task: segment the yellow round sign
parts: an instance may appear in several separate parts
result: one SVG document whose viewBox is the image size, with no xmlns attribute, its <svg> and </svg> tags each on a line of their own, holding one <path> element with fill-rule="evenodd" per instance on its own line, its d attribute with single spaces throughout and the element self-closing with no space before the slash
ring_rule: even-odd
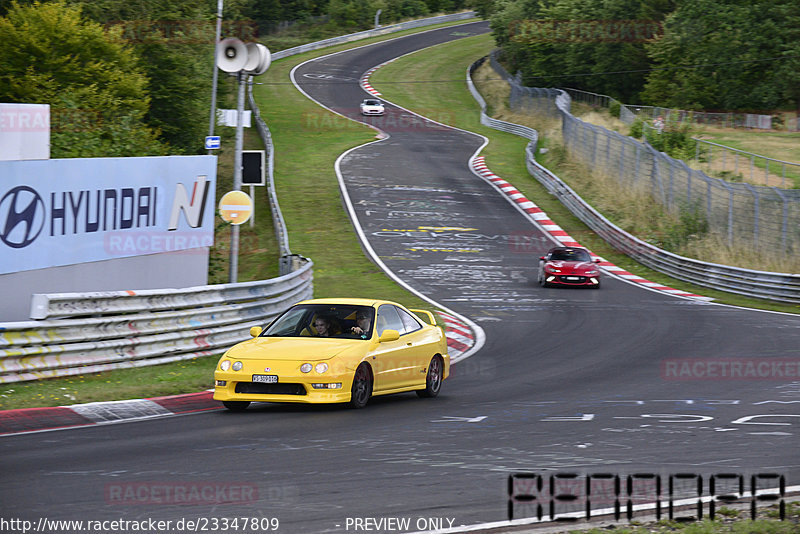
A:
<svg viewBox="0 0 800 534">
<path fill-rule="evenodd" d="M 231 191 L 224 194 L 220 200 L 218 208 L 221 218 L 227 222 L 237 225 L 244 223 L 249 219 L 252 213 L 253 207 L 252 199 L 245 193 L 241 191 Z"/>
</svg>

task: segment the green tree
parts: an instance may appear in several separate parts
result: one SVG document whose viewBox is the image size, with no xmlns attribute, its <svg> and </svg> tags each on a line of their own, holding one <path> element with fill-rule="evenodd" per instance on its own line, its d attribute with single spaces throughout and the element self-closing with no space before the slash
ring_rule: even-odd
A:
<svg viewBox="0 0 800 534">
<path fill-rule="evenodd" d="M 330 16 L 330 21 L 338 27 L 348 31 L 354 31 L 372 28 L 374 24 L 374 17 L 377 9 L 382 9 L 386 6 L 382 0 L 330 0 L 328 7 L 328 13 Z"/>
<path fill-rule="evenodd" d="M 157 139 L 156 132 L 147 127 L 143 119 L 148 111 L 150 99 L 147 90 L 147 78 L 142 71 L 132 50 L 118 41 L 113 32 L 106 32 L 103 27 L 82 17 L 80 8 L 68 6 L 62 1 L 44 4 L 36 3 L 24 6 L 13 2 L 6 17 L 0 18 L 0 60 L 0 101 L 23 103 L 45 103 L 51 105 L 51 156 L 58 157 L 128 156 L 163 153 L 164 149 Z"/>
<path fill-rule="evenodd" d="M 128 45 L 140 58 L 140 65 L 149 80 L 150 106 L 145 118 L 148 124 L 160 132 L 161 139 L 170 145 L 173 152 L 197 153 L 203 150 L 203 138 L 207 133 L 210 102 L 215 30 L 216 2 L 199 3 L 195 0 L 172 0 L 168 3 L 157 0 L 99 0 L 95 1 L 69 0 L 80 6 L 88 17 L 110 29 L 119 30 L 118 41 Z M 249 23 L 237 18 L 243 8 L 241 3 L 228 0 L 226 4 L 226 35 L 252 41 L 257 30 Z"/>
<path fill-rule="evenodd" d="M 647 47 L 656 70 L 649 75 L 643 96 L 649 102 L 671 107 L 712 110 L 769 110 L 786 105 L 789 100 L 797 102 L 800 97 L 798 66 L 798 46 L 800 11 L 796 0 L 697 0 L 683 3 L 666 19 L 664 36 Z"/>
<path fill-rule="evenodd" d="M 569 87 L 608 94 L 624 101 L 635 101 L 643 85 L 649 62 L 644 43 L 658 34 L 659 22 L 674 5 L 668 0 L 608 0 L 601 2 L 589 0 L 501 0 L 494 4 L 494 13 L 490 19 L 493 32 L 511 72 L 521 72 L 525 85 Z"/>
</svg>

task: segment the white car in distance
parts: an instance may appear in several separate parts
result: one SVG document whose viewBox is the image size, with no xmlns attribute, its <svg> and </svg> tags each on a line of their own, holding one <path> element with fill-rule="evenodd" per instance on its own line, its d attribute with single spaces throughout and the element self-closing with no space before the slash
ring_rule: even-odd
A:
<svg viewBox="0 0 800 534">
<path fill-rule="evenodd" d="M 362 115 L 383 115 L 385 111 L 384 105 L 381 100 L 372 98 L 368 98 L 363 100 L 360 105 L 360 110 Z"/>
</svg>

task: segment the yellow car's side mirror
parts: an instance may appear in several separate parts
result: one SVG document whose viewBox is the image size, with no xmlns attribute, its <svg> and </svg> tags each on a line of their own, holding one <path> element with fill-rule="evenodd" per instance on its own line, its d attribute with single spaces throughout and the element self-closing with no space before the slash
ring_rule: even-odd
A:
<svg viewBox="0 0 800 534">
<path fill-rule="evenodd" d="M 397 330 L 388 329 L 383 331 L 383 332 L 380 336 L 378 341 L 382 343 L 385 342 L 389 342 L 398 340 L 400 336 Z"/>
<path fill-rule="evenodd" d="M 250 336 L 254 338 L 259 336 L 262 332 L 262 327 L 258 326 L 254 326 L 250 328 Z"/>
</svg>

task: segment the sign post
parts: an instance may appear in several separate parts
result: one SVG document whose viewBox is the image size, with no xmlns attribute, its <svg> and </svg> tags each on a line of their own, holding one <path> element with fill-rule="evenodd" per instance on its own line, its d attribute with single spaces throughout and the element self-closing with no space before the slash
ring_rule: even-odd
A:
<svg viewBox="0 0 800 534">
<path fill-rule="evenodd" d="M 236 75 L 238 84 L 234 162 L 233 192 L 240 192 L 242 185 L 242 156 L 243 140 L 245 84 L 249 82 L 251 77 L 262 74 L 267 70 L 271 62 L 271 56 L 268 49 L 264 45 L 253 43 L 246 45 L 237 39 L 230 38 L 221 41 L 217 47 L 215 56 L 218 67 L 222 70 Z M 229 282 L 233 283 L 238 282 L 239 224 L 232 224 L 231 230 Z M 252 213 L 252 201 L 248 216 Z"/>
</svg>

